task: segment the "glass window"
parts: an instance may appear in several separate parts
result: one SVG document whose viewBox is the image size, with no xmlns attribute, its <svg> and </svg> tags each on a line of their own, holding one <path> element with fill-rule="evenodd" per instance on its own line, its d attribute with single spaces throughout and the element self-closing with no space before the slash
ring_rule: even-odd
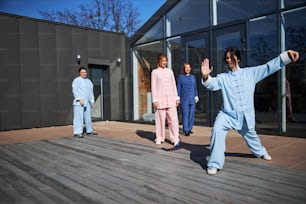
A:
<svg viewBox="0 0 306 204">
<path fill-rule="evenodd" d="M 248 18 L 253 16 L 257 16 L 269 12 L 278 10 L 277 9 L 277 5 L 278 0 L 268 0 L 270 1 L 264 0 L 249 1 L 243 0 L 217 0 L 217 24 L 220 24 L 230 22 L 236 20 Z"/>
<path fill-rule="evenodd" d="M 184 62 L 182 61 L 183 59 L 183 55 L 181 47 L 181 37 L 175 37 L 177 38 L 172 38 L 167 40 L 167 44 L 168 62 L 168 68 L 174 69 L 173 70 L 176 76 L 180 73 L 180 71 L 181 67 Z"/>
<path fill-rule="evenodd" d="M 258 18 L 249 20 L 249 47 L 248 52 L 249 50 L 249 66 L 255 66 L 266 62 L 279 54 L 277 40 L 277 22 L 276 15 L 269 16 L 265 16 Z"/>
<path fill-rule="evenodd" d="M 249 31 L 248 56 L 249 57 L 248 62 L 248 66 L 254 66 L 266 63 L 266 62 L 275 57 L 279 54 L 278 46 L 277 31 L 277 19 L 275 14 L 270 16 L 265 16 L 255 19 L 251 19 L 249 22 Z M 257 128 L 261 128 L 261 124 L 264 122 L 270 122 L 277 123 L 276 119 L 277 109 L 276 107 L 277 103 L 277 84 L 276 79 L 277 75 L 274 74 L 259 82 L 256 86 L 255 92 L 254 103 L 256 112 L 257 122 L 258 120 Z"/>
<path fill-rule="evenodd" d="M 195 37 L 199 37 L 196 39 L 191 39 L 191 40 L 186 42 L 187 62 L 192 64 L 193 68 L 193 73 L 199 75 L 199 79 L 200 78 L 202 77 L 200 68 L 201 66 L 202 61 L 204 57 L 208 57 L 209 53 L 207 42 L 208 37 L 206 35 L 202 34 L 201 35 L 193 36 Z"/>
<path fill-rule="evenodd" d="M 139 108 L 139 118 L 142 119 L 146 120 L 146 117 L 151 117 L 152 113 L 152 102 L 151 102 L 147 100 L 151 100 L 151 96 L 150 98 L 148 94 L 150 94 L 151 90 L 151 73 L 154 68 L 156 68 L 157 64 L 157 60 L 158 54 L 163 52 L 163 45 L 162 41 L 158 41 L 143 45 L 136 47 L 135 52 L 134 52 L 137 59 L 137 64 L 138 76 L 133 79 L 138 80 L 138 96 L 139 102 L 138 100 Z"/>
<path fill-rule="evenodd" d="M 283 0 L 284 2 L 285 8 L 286 8 L 299 5 L 299 4 L 303 4 L 304 3 L 305 5 L 306 1 L 306 0 L 293 0 L 295 1 L 291 0 Z"/>
<path fill-rule="evenodd" d="M 163 24 L 162 17 L 152 28 L 145 33 L 144 33 L 143 37 L 138 40 L 136 44 L 141 44 L 147 42 L 155 41 L 163 38 L 164 29 L 163 28 Z"/>
<path fill-rule="evenodd" d="M 305 51 L 306 43 L 306 7 L 302 7 L 304 8 L 297 9 L 283 13 L 283 21 L 285 29 L 285 50 L 291 49 L 299 51 L 300 58 L 298 62 L 290 64 L 286 66 L 286 86 L 287 94 L 286 92 L 287 102 L 287 122 L 306 122 L 306 65 L 306 49 Z M 294 129 L 294 125 L 287 125 L 288 130 Z"/>
<path fill-rule="evenodd" d="M 176 35 L 182 33 L 191 31 L 204 28 L 209 26 L 209 0 L 192 1 L 186 0 L 184 0 L 180 2 L 167 14 L 167 37 Z"/>
<path fill-rule="evenodd" d="M 186 53 L 184 58 L 182 58 L 186 60 L 183 62 L 186 62 L 190 64 L 192 68 L 191 74 L 195 75 L 196 81 L 199 100 L 200 101 L 196 104 L 195 119 L 195 123 L 199 124 L 203 124 L 207 123 L 207 114 L 209 107 L 208 108 L 209 100 L 209 91 L 205 88 L 202 86 L 201 82 L 202 76 L 201 71 L 201 67 L 202 59 L 208 57 L 209 57 L 209 51 L 208 34 L 206 33 L 198 33 L 198 34 L 190 36 L 186 36 L 183 41 L 184 48 L 185 52 Z"/>
</svg>

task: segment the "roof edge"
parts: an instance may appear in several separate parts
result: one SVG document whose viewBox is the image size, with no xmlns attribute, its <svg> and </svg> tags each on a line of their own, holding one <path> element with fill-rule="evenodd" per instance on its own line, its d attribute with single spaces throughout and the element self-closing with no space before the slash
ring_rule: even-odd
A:
<svg viewBox="0 0 306 204">
<path fill-rule="evenodd" d="M 149 20 L 144 23 L 144 25 L 139 28 L 131 38 L 130 42 L 131 42 L 132 45 L 142 37 L 145 32 L 149 29 L 159 20 L 160 20 L 163 15 L 174 7 L 177 3 L 181 1 L 182 0 L 167 0 L 153 15 L 153 16 L 149 18 Z"/>
<path fill-rule="evenodd" d="M 31 17 L 23 16 L 15 14 L 14 14 L 3 12 L 0 11 L 0 17 L 1 15 L 4 16 L 13 17 L 21 19 L 34 21 L 39 22 L 52 24 L 56 25 L 65 26 L 76 28 L 87 30 L 95 31 L 100 32 L 104 32 L 116 34 L 122 35 L 128 37 L 123 33 L 117 32 L 105 30 L 92 28 L 81 26 L 80 26 L 69 24 L 58 22 L 42 19 L 35 18 Z"/>
</svg>

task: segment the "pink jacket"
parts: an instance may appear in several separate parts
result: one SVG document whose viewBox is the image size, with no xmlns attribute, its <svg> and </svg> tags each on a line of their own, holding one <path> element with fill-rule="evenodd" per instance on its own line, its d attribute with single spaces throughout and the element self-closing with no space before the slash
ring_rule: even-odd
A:
<svg viewBox="0 0 306 204">
<path fill-rule="evenodd" d="M 162 109 L 172 107 L 176 107 L 176 100 L 180 99 L 177 92 L 176 82 L 174 76 L 173 71 L 167 68 L 162 68 L 158 67 L 152 71 L 151 80 L 151 87 L 152 97 L 153 103 L 158 101 L 159 105 L 158 109 Z"/>
</svg>

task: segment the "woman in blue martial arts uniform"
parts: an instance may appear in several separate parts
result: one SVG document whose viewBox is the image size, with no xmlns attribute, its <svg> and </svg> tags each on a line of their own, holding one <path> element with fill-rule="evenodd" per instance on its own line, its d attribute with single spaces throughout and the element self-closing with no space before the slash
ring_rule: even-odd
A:
<svg viewBox="0 0 306 204">
<path fill-rule="evenodd" d="M 201 66 L 202 77 L 202 84 L 208 89 L 212 91 L 222 90 L 223 105 L 216 118 L 212 131 L 210 145 L 210 157 L 207 166 L 207 173 L 213 175 L 217 173 L 217 171 L 223 168 L 225 159 L 225 139 L 228 131 L 231 129 L 237 130 L 243 137 L 252 153 L 257 157 L 261 157 L 266 160 L 271 160 L 271 157 L 263 146 L 255 130 L 254 90 L 255 90 L 256 83 L 279 70 L 286 65 L 292 62 L 296 62 L 299 58 L 299 53 L 295 51 L 291 50 L 282 53 L 277 57 L 262 65 L 253 67 L 241 68 L 239 67 L 240 57 L 240 51 L 234 48 L 228 48 L 225 53 L 224 59 L 229 69 L 228 72 L 219 74 L 215 77 L 211 77 L 210 74 L 212 70 L 209 66 L 209 59 L 204 59 Z"/>
<path fill-rule="evenodd" d="M 180 99 L 182 114 L 183 125 L 183 129 L 185 136 L 189 136 L 192 132 L 193 124 L 194 126 L 194 121 L 195 105 L 199 100 L 197 89 L 195 76 L 191 74 L 192 69 L 190 65 L 191 64 L 185 63 L 182 70 L 182 74 L 179 75 L 178 80 L 177 86 L 178 92 Z"/>
</svg>

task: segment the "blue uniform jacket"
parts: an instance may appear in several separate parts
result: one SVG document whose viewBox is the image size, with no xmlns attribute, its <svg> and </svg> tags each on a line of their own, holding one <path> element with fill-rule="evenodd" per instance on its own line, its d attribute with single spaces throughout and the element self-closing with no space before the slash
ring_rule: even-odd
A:
<svg viewBox="0 0 306 204">
<path fill-rule="evenodd" d="M 254 94 L 256 83 L 279 70 L 285 65 L 291 62 L 287 52 L 282 52 L 280 56 L 273 59 L 263 65 L 253 67 L 239 68 L 234 72 L 230 71 L 223 73 L 219 74 L 215 77 L 209 76 L 205 82 L 202 78 L 202 83 L 208 90 L 214 91 L 221 90 L 222 92 L 223 103 L 221 111 L 229 116 L 229 121 L 234 129 L 238 130 L 241 129 L 245 118 L 247 125 L 249 129 L 255 128 L 255 121 L 254 98 Z"/>
<path fill-rule="evenodd" d="M 198 95 L 197 89 L 195 76 L 193 75 L 180 74 L 178 78 L 177 88 L 178 90 L 178 96 L 180 97 L 180 101 L 182 105 L 189 104 L 194 104 L 195 102 L 195 97 L 199 96 Z"/>
<path fill-rule="evenodd" d="M 73 101 L 73 105 L 80 105 L 79 101 L 80 99 L 84 100 L 85 105 L 84 106 L 90 105 L 92 106 L 94 102 L 93 87 L 93 85 L 90 79 L 86 78 L 83 78 L 80 76 L 74 79 L 72 83 L 72 91 L 74 99 Z"/>
</svg>

